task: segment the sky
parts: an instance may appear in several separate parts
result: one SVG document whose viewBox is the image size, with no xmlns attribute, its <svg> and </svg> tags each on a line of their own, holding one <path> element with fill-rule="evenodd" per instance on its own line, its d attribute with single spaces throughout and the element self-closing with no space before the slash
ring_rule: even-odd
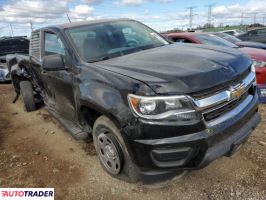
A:
<svg viewBox="0 0 266 200">
<path fill-rule="evenodd" d="M 175 28 L 184 29 L 189 28 L 189 7 L 193 7 L 192 27 L 195 27 L 199 25 L 203 25 L 208 22 L 208 9 L 211 5 L 211 22 L 216 25 L 233 25 L 242 23 L 247 24 L 255 22 L 260 23 L 266 23 L 266 0 L 207 0 L 113 0 L 115 1 L 107 0 L 0 0 L 0 36 L 21 35 L 25 35 L 29 36 L 31 32 L 31 28 L 35 29 L 53 24 L 68 23 L 67 14 L 71 21 L 79 21 L 109 18 L 131 18 L 143 22 L 158 31 L 163 31 Z"/>
</svg>

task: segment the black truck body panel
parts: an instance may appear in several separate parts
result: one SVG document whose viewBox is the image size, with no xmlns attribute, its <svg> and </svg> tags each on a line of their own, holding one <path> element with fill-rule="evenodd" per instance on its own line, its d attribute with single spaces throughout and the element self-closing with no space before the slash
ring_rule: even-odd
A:
<svg viewBox="0 0 266 200">
<path fill-rule="evenodd" d="M 133 114 L 128 101 L 128 94 L 148 96 L 190 95 L 197 98 L 208 95 L 213 95 L 225 88 L 229 88 L 232 84 L 241 80 L 250 72 L 251 61 L 248 57 L 237 50 L 228 48 L 220 48 L 202 45 L 189 45 L 172 44 L 93 63 L 88 63 L 81 59 L 65 31 L 69 27 L 81 26 L 91 24 L 88 22 L 44 28 L 33 32 L 34 42 L 39 36 L 40 52 L 38 58 L 31 53 L 28 64 L 26 58 L 17 63 L 26 63 L 31 69 L 29 80 L 33 81 L 44 102 L 49 109 L 68 120 L 83 128 L 86 123 L 83 113 L 84 108 L 96 111 L 110 118 L 117 125 L 125 142 L 127 150 L 138 168 L 140 176 L 144 178 L 166 179 L 174 175 L 180 169 L 197 169 L 206 165 L 216 158 L 229 154 L 234 151 L 237 146 L 244 142 L 260 120 L 258 113 L 258 99 L 255 86 L 250 86 L 252 92 L 248 91 L 248 97 L 253 99 L 246 105 L 245 109 L 235 108 L 238 112 L 229 119 L 215 125 L 210 125 L 203 119 L 196 123 L 179 123 L 142 119 Z M 65 60 L 66 69 L 54 71 L 44 71 L 42 65 L 44 39 L 43 32 L 51 32 L 55 34 L 61 39 L 66 51 Z M 13 71 L 21 75 L 20 68 L 13 66 Z M 101 20 L 94 23 L 103 23 Z"/>
<path fill-rule="evenodd" d="M 197 92 L 223 84 L 235 79 L 250 67 L 251 63 L 247 57 L 237 50 L 217 47 L 204 45 L 182 44 L 174 44 L 163 47 L 151 49 L 149 50 L 127 55 L 109 60 L 98 63 L 98 66 L 108 70 L 128 76 L 146 83 L 158 94 L 187 94 Z"/>
</svg>

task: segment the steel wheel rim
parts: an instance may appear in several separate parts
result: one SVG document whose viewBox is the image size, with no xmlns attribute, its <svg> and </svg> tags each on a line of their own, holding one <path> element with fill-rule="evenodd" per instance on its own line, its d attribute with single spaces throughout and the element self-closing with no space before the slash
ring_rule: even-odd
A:
<svg viewBox="0 0 266 200">
<path fill-rule="evenodd" d="M 111 139 L 105 133 L 101 133 L 97 138 L 97 142 L 98 154 L 101 161 L 103 165 L 104 165 L 108 172 L 115 175 L 119 173 L 121 168 L 121 162 L 117 148 Z"/>
</svg>

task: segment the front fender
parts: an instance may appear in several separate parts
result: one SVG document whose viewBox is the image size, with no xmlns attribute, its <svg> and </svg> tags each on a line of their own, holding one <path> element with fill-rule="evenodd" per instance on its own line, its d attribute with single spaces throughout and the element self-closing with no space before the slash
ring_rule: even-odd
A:
<svg viewBox="0 0 266 200">
<path fill-rule="evenodd" d="M 87 69 L 80 73 L 75 82 L 75 96 L 79 99 L 75 100 L 80 103 L 78 103 L 78 109 L 82 106 L 86 106 L 99 112 L 107 116 L 112 119 L 115 124 L 120 128 L 124 127 L 126 125 L 133 120 L 135 120 L 135 118 L 129 107 L 127 97 L 128 93 L 139 94 L 154 94 L 150 87 L 143 83 L 139 81 L 123 75 L 112 72 L 99 69 L 94 70 L 88 67 Z"/>
<path fill-rule="evenodd" d="M 84 84 L 80 86 L 79 90 L 80 94 L 80 98 L 79 102 L 80 106 L 85 106 L 89 108 L 93 109 L 105 115 L 111 119 L 118 127 L 122 127 L 129 121 L 133 118 L 133 116 L 130 109 L 129 108 L 127 101 L 119 91 L 109 86 L 95 83 L 96 84 Z"/>
</svg>

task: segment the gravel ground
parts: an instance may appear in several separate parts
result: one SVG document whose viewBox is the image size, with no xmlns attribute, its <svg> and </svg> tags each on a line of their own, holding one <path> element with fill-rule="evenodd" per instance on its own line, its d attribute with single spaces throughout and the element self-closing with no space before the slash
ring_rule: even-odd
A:
<svg viewBox="0 0 266 200">
<path fill-rule="evenodd" d="M 98 161 L 92 142 L 78 142 L 73 139 L 56 120 L 55 120 L 43 109 L 30 113 L 25 113 L 20 99 L 15 105 L 11 103 L 15 95 L 11 85 L 0 84 L 0 187 L 55 187 L 56 200 L 111 199 L 135 199 L 150 199 L 154 200 L 161 199 L 235 199 L 266 200 L 266 106 L 260 106 L 260 112 L 262 116 L 262 121 L 247 142 L 233 157 L 229 158 L 224 157 L 215 161 L 207 167 L 201 170 L 191 172 L 181 179 L 173 181 L 168 185 L 161 188 L 157 188 L 140 184 L 129 184 L 112 178 L 103 171 Z"/>
</svg>

